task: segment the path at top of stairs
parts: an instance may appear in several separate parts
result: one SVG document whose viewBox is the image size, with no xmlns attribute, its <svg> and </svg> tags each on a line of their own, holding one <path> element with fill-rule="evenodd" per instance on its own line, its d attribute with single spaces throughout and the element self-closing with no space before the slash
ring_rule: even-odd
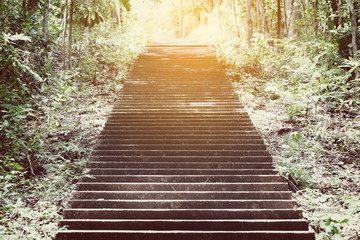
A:
<svg viewBox="0 0 360 240">
<path fill-rule="evenodd" d="M 274 171 L 271 157 L 268 153 L 261 137 L 252 124 L 224 72 L 211 49 L 207 46 L 175 41 L 151 45 L 139 57 L 130 72 L 93 152 L 87 164 L 89 175 L 83 176 L 78 184 L 60 225 L 67 226 L 67 230 L 58 231 L 57 240 L 220 240 L 314 240 L 314 235 L 291 196 L 287 183 Z"/>
</svg>

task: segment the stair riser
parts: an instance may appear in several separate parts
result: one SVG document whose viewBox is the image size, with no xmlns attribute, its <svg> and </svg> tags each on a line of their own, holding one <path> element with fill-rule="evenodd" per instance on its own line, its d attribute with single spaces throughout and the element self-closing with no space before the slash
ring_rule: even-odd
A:
<svg viewBox="0 0 360 240">
<path fill-rule="evenodd" d="M 227 123 L 223 122 L 215 123 L 211 124 L 206 122 L 197 122 L 193 121 L 193 122 L 171 121 L 171 120 L 167 122 L 165 121 L 161 122 L 157 121 L 149 122 L 151 121 L 145 121 L 137 123 L 138 122 L 127 122 L 125 121 L 117 123 L 111 122 L 106 123 L 105 126 L 107 129 L 108 127 L 113 128 L 120 128 L 118 127 L 143 129 L 154 128 L 158 129 L 162 128 L 166 129 L 177 128 L 181 127 L 183 129 L 189 128 L 192 129 L 222 129 L 220 128 L 227 129 L 232 128 L 237 129 L 250 127 L 253 128 L 252 124 L 246 121 L 240 122 Z"/>
<path fill-rule="evenodd" d="M 231 184 L 192 184 L 188 183 L 180 184 L 132 184 L 126 183 L 122 184 L 96 183 L 79 183 L 77 186 L 77 190 L 82 191 L 146 191 L 285 191 L 289 188 L 286 183 L 258 184 L 243 184 L 239 183 Z"/>
<path fill-rule="evenodd" d="M 251 131 L 255 131 L 255 127 L 251 126 L 243 126 L 245 127 L 239 126 L 179 126 L 173 125 L 175 126 L 126 126 L 122 125 L 116 126 L 111 126 L 107 125 L 104 129 L 104 130 L 109 131 L 122 131 L 126 130 L 139 131 L 164 131 L 168 132 L 175 131 L 179 131 L 179 127 L 181 127 L 181 131 Z"/>
<path fill-rule="evenodd" d="M 187 209 L 168 209 L 164 210 L 160 209 L 110 209 L 64 209 L 64 217 L 71 219 L 165 219 L 205 219 L 297 219 L 302 217 L 300 210 L 281 210 L 283 209 L 266 210 L 238 209 L 224 210 L 226 209 L 215 210 L 209 209 L 211 210 Z"/>
<path fill-rule="evenodd" d="M 150 156 L 156 156 L 160 157 L 173 156 L 208 156 L 209 158 L 213 156 L 269 156 L 269 153 L 265 150 L 230 150 L 226 151 L 218 150 L 94 150 L 92 153 L 93 156 L 145 156 L 143 157 Z"/>
<path fill-rule="evenodd" d="M 243 145 L 250 144 L 250 145 L 254 144 L 256 145 L 263 144 L 263 142 L 264 141 L 255 139 L 251 140 L 252 139 L 244 140 L 230 140 L 222 139 L 224 140 L 203 139 L 205 140 L 197 139 L 171 139 L 173 140 L 167 139 L 150 139 L 152 140 L 146 139 L 120 139 L 106 140 L 102 139 L 98 141 L 98 145 L 111 145 L 134 144 L 140 144 L 145 146 L 148 144 L 158 144 L 162 145 L 166 144 L 181 145 L 203 144 L 220 145 Z"/>
<path fill-rule="evenodd" d="M 232 163 L 224 164 L 210 163 L 204 162 L 203 164 L 199 163 L 193 163 L 187 162 L 189 163 L 171 162 L 96 162 L 88 161 L 86 166 L 89 168 L 191 168 L 200 169 L 198 168 L 205 169 L 230 169 L 228 168 L 235 169 L 273 169 L 272 163 Z"/>
<path fill-rule="evenodd" d="M 223 170 L 225 169 L 217 170 L 204 170 L 198 169 L 200 170 L 192 169 L 171 169 L 173 170 L 165 169 L 89 169 L 88 174 L 99 175 L 173 175 L 177 174 L 182 175 L 228 175 L 226 174 L 235 175 L 271 175 L 276 174 L 274 170 L 261 169 L 253 170 L 240 169 L 238 170 Z"/>
<path fill-rule="evenodd" d="M 162 175 L 158 176 L 144 175 L 125 175 L 122 176 L 118 175 L 112 175 L 108 176 L 102 175 L 92 175 L 92 177 L 83 176 L 80 181 L 93 182 L 113 182 L 118 183 L 125 182 L 140 183 L 138 182 L 157 183 L 212 183 L 210 182 L 217 183 L 260 183 L 281 182 L 285 181 L 279 176 L 269 175 L 260 175 L 255 176 L 251 175 L 247 176 L 247 175 L 240 176 L 222 175 L 217 176 L 211 175 L 196 176 L 192 175 Z"/>
<path fill-rule="evenodd" d="M 282 233 L 254 233 L 250 232 L 240 233 L 235 232 L 217 233 L 186 233 L 182 232 L 174 233 L 155 233 L 151 232 L 141 233 L 89 233 L 83 232 L 85 233 L 63 233 L 59 234 L 56 240 L 122 240 L 145 240 L 190 240 L 205 240 L 209 239 L 214 240 L 232 240 L 236 239 L 247 240 L 302 240 L 315 240 L 314 234 L 309 232 L 295 233 L 288 232 Z"/>
<path fill-rule="evenodd" d="M 100 200 L 95 201 L 93 200 L 84 201 L 82 200 L 74 200 L 69 203 L 72 208 L 81 208 L 86 209 L 90 208 L 117 209 L 132 209 L 136 208 L 141 209 L 162 209 L 166 208 L 173 209 L 296 209 L 296 204 L 290 201 L 288 202 L 265 202 L 241 202 L 241 203 L 229 201 L 227 202 L 221 201 L 223 202 L 204 201 L 200 202 L 191 202 L 190 200 L 184 201 L 177 201 L 175 200 L 167 202 L 156 201 L 154 200 L 143 202 L 135 202 Z"/>
<path fill-rule="evenodd" d="M 238 103 L 228 102 L 225 101 L 223 102 L 194 101 L 175 101 L 177 100 L 169 101 L 165 102 L 167 103 L 160 104 L 155 101 L 151 102 L 145 101 L 137 101 L 125 100 L 117 104 L 113 105 L 113 110 L 120 110 L 127 109 L 131 110 L 135 108 L 136 109 L 141 109 L 145 110 L 150 109 L 171 109 L 175 110 L 180 109 L 217 109 L 233 109 L 244 110 L 244 106 Z"/>
<path fill-rule="evenodd" d="M 181 192 L 167 191 L 159 192 L 155 191 L 145 192 L 140 191 L 130 192 L 115 192 L 93 191 L 95 192 L 87 191 L 78 191 L 73 193 L 73 199 L 95 199 L 93 200 L 101 199 L 162 199 L 166 200 L 177 199 L 214 199 L 223 200 L 245 200 L 249 199 L 260 200 L 287 200 L 291 199 L 291 192 L 237 192 L 227 192 L 223 191 L 217 192 L 205 192 L 207 191 L 199 192 Z"/>
<path fill-rule="evenodd" d="M 266 150 L 266 146 L 262 144 L 254 145 L 256 144 L 233 145 L 219 145 L 221 144 L 215 145 L 198 145 L 194 144 L 184 145 L 186 144 L 179 145 L 169 144 L 165 144 L 153 145 L 149 140 L 148 144 L 135 145 L 133 144 L 128 144 L 120 145 L 122 144 L 114 145 L 108 145 L 102 144 L 95 146 L 94 150 L 99 150 L 101 151 L 106 150 L 110 151 L 125 150 L 136 150 L 140 151 L 145 150 L 186 150 L 195 151 L 193 150 L 200 151 L 212 151 L 217 150 L 222 151 L 227 150 L 231 151 L 246 150 Z"/>
<path fill-rule="evenodd" d="M 222 119 L 223 118 L 227 118 L 237 120 L 244 120 L 249 119 L 248 113 L 240 112 L 233 112 L 219 111 L 215 112 L 213 111 L 205 112 L 183 111 L 154 111 L 149 112 L 145 111 L 129 112 L 124 111 L 120 112 L 112 112 L 109 118 L 122 118 L 120 119 L 132 118 L 143 119 L 141 118 L 149 119 L 147 118 L 172 119 L 206 119 L 218 118 Z"/>
<path fill-rule="evenodd" d="M 83 232 L 85 233 L 62 233 L 58 235 L 56 240 L 122 240 L 166 240 L 211 240 L 232 240 L 236 239 L 247 240 L 302 240 L 315 240 L 314 234 L 306 232 L 300 233 L 293 233 L 289 232 L 281 233 L 253 233 L 249 232 L 243 233 L 230 232 L 222 233 L 186 233 L 182 232 L 174 233 L 154 233 L 152 232 L 142 233 L 89 233 Z"/>
<path fill-rule="evenodd" d="M 217 162 L 222 162 L 226 163 L 231 162 L 247 162 L 252 161 L 255 163 L 268 163 L 272 161 L 272 158 L 269 156 L 210 156 L 212 157 L 206 156 L 91 156 L 90 159 L 92 161 L 103 161 L 107 162 L 111 161 L 128 162 L 182 162 L 194 162 L 192 161 L 201 162 L 210 162 L 208 161 Z"/>
<path fill-rule="evenodd" d="M 187 101 L 191 100 L 197 102 L 199 101 L 216 102 L 238 101 L 238 97 L 234 95 L 221 95 L 223 96 L 215 95 L 202 95 L 204 94 L 197 95 L 193 95 L 190 97 L 184 94 L 176 94 L 172 93 L 167 95 L 143 95 L 137 94 L 135 95 L 127 93 L 122 93 L 120 97 L 119 95 L 119 100 L 130 100 L 134 101 L 135 100 L 139 101 L 139 100 L 148 102 L 155 101 L 161 101 L 165 100 L 170 101 Z"/>
<path fill-rule="evenodd" d="M 266 219 L 264 222 L 258 221 L 250 222 L 250 220 L 244 221 L 239 220 L 235 221 L 228 220 L 228 221 L 221 220 L 205 221 L 207 220 L 199 221 L 186 221 L 174 220 L 170 221 L 152 220 L 145 221 L 141 220 L 127 220 L 118 221 L 114 220 L 108 221 L 105 220 L 76 222 L 64 220 L 60 222 L 60 227 L 64 226 L 68 226 L 69 229 L 85 230 L 89 229 L 96 230 L 163 230 L 167 231 L 176 230 L 184 230 L 203 231 L 207 229 L 210 229 L 214 231 L 262 231 L 266 230 L 275 231 L 304 231 L 308 229 L 308 225 L 306 221 L 285 220 L 277 222 L 272 222 Z"/>
<path fill-rule="evenodd" d="M 235 138 L 239 140 L 252 139 L 256 140 L 260 140 L 262 139 L 260 135 L 256 134 L 245 134 L 241 135 L 237 134 L 232 134 L 228 133 L 227 135 L 225 134 L 195 134 L 197 135 L 181 134 L 177 135 L 171 134 L 163 134 L 161 135 L 157 133 L 153 134 L 146 133 L 142 134 L 123 134 L 125 133 L 119 134 L 114 134 L 110 135 L 102 133 L 99 137 L 100 140 L 109 140 L 113 139 L 117 140 L 126 139 L 152 139 L 171 140 L 173 139 L 180 140 L 192 138 L 193 140 L 197 140 L 206 141 L 210 139 L 216 139 L 220 140 L 224 139 Z"/>
<path fill-rule="evenodd" d="M 207 120 L 183 119 L 133 119 L 132 121 L 128 121 L 125 119 L 120 118 L 112 122 L 110 118 L 105 125 L 106 126 L 145 126 L 149 127 L 164 126 L 162 127 L 171 126 L 178 126 L 176 127 L 190 126 L 195 128 L 198 126 L 205 126 L 214 127 L 220 126 L 224 127 L 229 126 L 252 126 L 250 122 L 246 119 L 240 120 L 230 120 L 222 119 L 224 120 L 219 119 L 215 122 Z"/>
</svg>

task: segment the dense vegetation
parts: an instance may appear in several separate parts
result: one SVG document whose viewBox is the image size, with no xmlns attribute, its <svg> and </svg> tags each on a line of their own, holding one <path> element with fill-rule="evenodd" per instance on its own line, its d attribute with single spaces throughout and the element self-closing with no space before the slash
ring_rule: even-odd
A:
<svg viewBox="0 0 360 240">
<path fill-rule="evenodd" d="M 219 59 L 227 69 L 235 87 L 256 125 L 262 133 L 276 162 L 276 167 L 289 181 L 297 191 L 296 196 L 317 234 L 317 239 L 357 239 L 360 235 L 360 162 L 360 101 L 359 54 L 358 50 L 360 9 L 357 0 L 198 0 L 170 0 L 166 1 L 152 0 L 2 0 L 0 4 L 0 216 L 0 239 L 51 239 L 57 231 L 57 221 L 97 137 L 129 67 L 146 42 L 151 38 L 186 36 L 213 44 Z"/>
<path fill-rule="evenodd" d="M 72 190 L 84 163 L 105 121 L 106 115 L 115 99 L 115 95 L 125 78 L 127 70 L 144 45 L 147 38 L 139 30 L 128 1 L 119 1 L 23 0 L 5 0 L 0 2 L 0 50 L 1 54 L 0 121 L 0 239 L 52 239 L 57 230 L 57 221 L 61 216 L 61 212 Z"/>
<path fill-rule="evenodd" d="M 211 27 L 223 33 L 215 38 L 214 45 L 219 58 L 225 66 L 242 101 L 245 105 L 253 121 L 262 133 L 267 143 L 269 150 L 276 160 L 276 168 L 289 182 L 297 192 L 295 196 L 317 234 L 317 239 L 358 239 L 360 235 L 360 111 L 360 80 L 358 71 L 360 65 L 357 48 L 360 38 L 359 27 L 360 11 L 358 3 L 352 6 L 352 1 L 280 1 L 276 3 L 261 1 L 248 1 L 248 5 L 243 1 L 224 1 L 212 14 L 214 24 L 220 20 L 220 24 Z M 214 35 L 212 30 L 210 36 L 194 31 L 191 35 L 207 39 Z M 206 25 L 198 29 L 208 29 L 212 26 Z M 235 9 L 244 9 L 240 14 Z"/>
</svg>

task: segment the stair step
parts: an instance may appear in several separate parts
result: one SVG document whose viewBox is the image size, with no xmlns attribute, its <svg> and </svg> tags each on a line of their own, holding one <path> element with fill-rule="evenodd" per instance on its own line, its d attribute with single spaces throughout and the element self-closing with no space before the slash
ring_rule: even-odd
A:
<svg viewBox="0 0 360 240">
<path fill-rule="evenodd" d="M 186 134 L 180 134 L 176 135 L 172 134 L 164 134 L 160 135 L 156 133 L 148 134 L 150 133 L 137 134 L 131 133 L 127 134 L 121 133 L 123 134 L 106 134 L 102 133 L 101 135 L 100 133 L 99 139 L 108 139 L 106 140 L 113 139 L 158 139 L 187 139 L 191 138 L 194 140 L 203 140 L 205 141 L 209 139 L 217 139 L 221 140 L 224 139 L 235 138 L 240 140 L 247 139 L 254 139 L 258 140 L 262 139 L 260 135 L 258 134 L 241 134 L 243 135 L 235 134 L 229 134 L 231 133 L 225 134 L 196 134 L 192 135 Z"/>
<path fill-rule="evenodd" d="M 302 211 L 294 209 L 287 210 L 289 209 L 159 209 L 106 209 L 74 209 L 70 208 L 64 210 L 64 217 L 72 219 L 160 219 L 167 218 L 174 219 L 172 218 L 181 219 L 297 219 L 302 217 Z"/>
<path fill-rule="evenodd" d="M 122 150 L 93 150 L 92 155 L 95 156 L 165 156 L 209 156 L 207 157 L 216 156 L 269 156 L 269 153 L 265 150 L 140 150 L 132 150 L 124 149 Z"/>
<path fill-rule="evenodd" d="M 177 209 L 295 209 L 297 206 L 295 201 L 289 200 L 208 200 L 204 199 L 200 200 L 101 200 L 90 200 L 77 199 L 69 201 L 71 208 L 77 208 L 86 209 L 90 208 L 113 209 L 138 208 L 143 209 L 162 209 L 166 208 Z"/>
<path fill-rule="evenodd" d="M 95 230 L 168 230 L 166 231 L 175 230 L 201 230 L 210 229 L 213 231 L 262 231 L 266 230 L 277 231 L 287 231 L 291 230 L 296 231 L 304 231 L 308 230 L 308 225 L 306 221 L 302 219 L 286 219 L 276 220 L 272 219 L 258 220 L 226 220 L 222 219 L 218 220 L 189 220 L 167 219 L 152 220 L 146 219 L 121 219 L 117 220 L 111 219 L 66 219 L 60 221 L 60 226 L 68 226 L 69 229 L 78 230 L 86 230 L 90 229 Z"/>
<path fill-rule="evenodd" d="M 205 240 L 209 239 L 214 240 L 232 240 L 236 239 L 247 240 L 299 240 L 315 240 L 314 233 L 309 231 L 266 231 L 268 232 L 260 231 L 188 231 L 149 231 L 111 230 L 101 231 L 103 230 L 82 230 L 84 231 L 76 230 L 64 230 L 59 232 L 56 240 L 100 240 L 104 239 L 109 240 L 151 240 L 187 240 L 191 239 L 198 240 Z"/>
<path fill-rule="evenodd" d="M 139 122 L 134 121 L 130 122 L 125 121 L 121 122 L 122 121 L 116 122 L 107 122 L 105 125 L 106 128 L 111 127 L 113 128 L 118 127 L 124 127 L 128 128 L 132 127 L 137 128 L 141 127 L 142 128 L 151 128 L 153 127 L 157 129 L 160 128 L 173 128 L 177 127 L 186 128 L 194 128 L 192 129 L 205 128 L 211 129 L 218 128 L 223 128 L 225 129 L 229 127 L 244 128 L 249 126 L 253 127 L 252 123 L 245 120 L 244 121 L 224 122 L 211 123 L 203 121 L 179 121 L 174 119 L 174 120 L 165 121 L 159 122 L 161 121 L 147 121 L 147 120 Z"/>
<path fill-rule="evenodd" d="M 128 126 L 120 125 L 116 126 L 112 125 L 106 125 L 105 130 L 110 131 L 122 131 L 126 130 L 139 131 L 150 131 L 148 130 L 157 131 L 179 131 L 179 125 L 167 126 Z M 215 131 L 213 130 L 220 131 L 254 131 L 256 127 L 250 126 L 243 126 L 236 125 L 232 126 L 181 126 L 181 131 Z"/>
<path fill-rule="evenodd" d="M 275 183 L 130 183 L 105 183 L 93 182 L 89 183 L 81 182 L 77 186 L 77 190 L 82 191 L 148 191 L 284 191 L 288 190 L 287 183 L 283 182 Z"/>
<path fill-rule="evenodd" d="M 227 183 L 256 183 L 279 182 L 284 182 L 284 180 L 281 176 L 273 175 L 94 175 L 88 176 L 90 175 L 81 177 L 81 181 L 92 182 L 114 182 L 118 183 L 123 182 L 132 182 L 137 183 L 142 182 L 153 183 L 157 182 L 158 183 L 222 183 L 220 182 Z"/>
<path fill-rule="evenodd" d="M 238 139 L 234 140 L 230 139 L 190 139 L 192 138 L 184 139 L 164 139 L 154 138 L 149 141 L 148 139 L 134 138 L 130 139 L 124 138 L 118 139 L 107 139 L 109 140 L 101 139 L 99 140 L 98 145 L 110 145 L 133 144 L 150 144 L 162 144 L 185 145 L 209 144 L 214 145 L 240 145 L 253 144 L 257 145 L 260 144 L 264 144 L 262 139 Z"/>
<path fill-rule="evenodd" d="M 249 199 L 266 200 L 287 200 L 291 199 L 291 191 L 77 191 L 73 193 L 73 198 L 78 199 L 190 199 L 202 199 L 235 200 L 240 199 L 244 200 Z"/>
<path fill-rule="evenodd" d="M 191 161 L 200 162 L 210 162 L 208 161 L 217 162 L 249 162 L 251 161 L 255 163 L 260 162 L 271 162 L 272 160 L 271 156 L 267 155 L 268 156 L 105 156 L 97 155 L 99 156 L 92 155 L 90 160 L 95 161 L 107 161 L 105 162 L 113 161 L 136 162 L 153 162 L 157 161 L 164 162 L 193 162 Z"/>
<path fill-rule="evenodd" d="M 251 162 L 230 162 L 226 163 L 206 162 L 131 162 L 109 161 L 88 161 L 86 166 L 89 168 L 151 168 L 186 168 L 217 169 L 225 169 L 229 168 L 234 169 L 250 169 L 254 168 L 259 169 L 272 169 L 272 162 L 261 162 L 257 163 Z"/>
<path fill-rule="evenodd" d="M 153 168 L 143 169 L 122 168 L 118 169 L 110 168 L 88 168 L 88 173 L 96 175 L 172 175 L 176 174 L 185 175 L 225 175 L 229 174 L 234 175 L 267 175 L 276 174 L 275 170 L 269 169 L 235 169 L 237 170 L 229 169 L 176 169 L 178 168 L 170 169 L 157 169 Z"/>
<path fill-rule="evenodd" d="M 263 144 L 152 144 L 149 140 L 148 144 L 102 144 L 95 146 L 94 150 L 107 150 L 111 151 L 122 150 L 198 150 L 196 151 L 205 150 L 223 150 L 221 151 L 228 150 L 234 151 L 239 150 L 266 150 L 266 146 Z"/>
<path fill-rule="evenodd" d="M 132 118 L 143 119 L 141 118 L 149 119 L 149 118 L 171 119 L 175 118 L 180 119 L 197 119 L 226 118 L 241 120 L 242 119 L 247 119 L 250 117 L 244 112 L 222 112 L 218 111 L 200 112 L 197 113 L 193 111 L 167 111 L 169 112 L 163 111 L 145 111 L 129 112 L 124 111 L 120 112 L 112 112 L 108 118 Z"/>
</svg>

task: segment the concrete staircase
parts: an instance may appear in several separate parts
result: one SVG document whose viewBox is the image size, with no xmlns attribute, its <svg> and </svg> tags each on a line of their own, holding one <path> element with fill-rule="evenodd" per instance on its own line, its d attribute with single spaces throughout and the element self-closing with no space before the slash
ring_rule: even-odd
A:
<svg viewBox="0 0 360 240">
<path fill-rule="evenodd" d="M 210 48 L 200 45 L 174 43 L 149 46 L 133 66 L 105 127 L 87 165 L 91 176 L 82 177 L 60 224 L 68 228 L 58 232 L 57 240 L 232 240 L 314 240 L 314 233 L 309 230 L 308 223 L 302 219 L 302 213 L 292 199 L 287 183 L 273 170 L 271 157 L 268 153 L 261 137 L 255 129 L 232 88 L 222 68 Z"/>
</svg>

